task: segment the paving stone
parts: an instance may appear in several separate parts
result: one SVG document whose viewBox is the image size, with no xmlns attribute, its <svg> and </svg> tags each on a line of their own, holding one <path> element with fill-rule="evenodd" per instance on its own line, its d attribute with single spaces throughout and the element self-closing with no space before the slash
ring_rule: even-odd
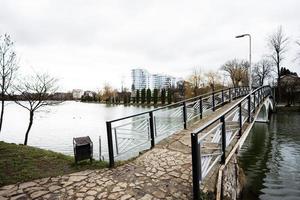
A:
<svg viewBox="0 0 300 200">
<path fill-rule="evenodd" d="M 83 199 L 85 200 L 94 200 L 96 198 L 93 196 L 88 196 Z"/>
<path fill-rule="evenodd" d="M 100 199 L 108 197 L 107 196 L 107 192 L 102 192 L 104 193 L 101 193 L 96 197 Z"/>
<path fill-rule="evenodd" d="M 108 194 L 108 199 L 114 200 L 119 198 L 121 195 L 118 193 L 113 193 L 109 195 Z"/>
<path fill-rule="evenodd" d="M 34 182 L 27 182 L 25 183 L 21 183 L 19 186 L 20 189 L 23 189 L 35 186 L 38 184 Z"/>
<path fill-rule="evenodd" d="M 91 190 L 87 192 L 87 195 L 95 196 L 97 193 L 97 191 L 93 190 Z"/>
<path fill-rule="evenodd" d="M 48 188 L 50 192 L 52 192 L 61 188 L 60 186 L 54 185 L 52 186 L 51 186 Z"/>
<path fill-rule="evenodd" d="M 76 197 L 84 197 L 85 195 L 85 193 L 76 193 Z"/>
<path fill-rule="evenodd" d="M 48 193 L 48 191 L 37 191 L 33 193 L 30 195 L 31 198 L 34 199 L 42 196 Z"/>
<path fill-rule="evenodd" d="M 69 182 L 79 182 L 87 178 L 88 177 L 84 176 L 77 175 L 75 176 L 73 175 L 69 177 Z"/>
<path fill-rule="evenodd" d="M 14 196 L 9 199 L 11 200 L 24 200 L 28 199 L 26 194 L 19 194 L 21 195 Z M 0 197 L 0 199 L 1 199 L 1 198 Z"/>
<path fill-rule="evenodd" d="M 117 186 L 112 189 L 113 194 L 115 192 L 119 192 L 125 190 L 123 189 L 118 186 Z"/>
<path fill-rule="evenodd" d="M 133 196 L 129 194 L 124 194 L 126 195 L 121 196 L 120 200 L 127 200 L 131 198 Z"/>
<path fill-rule="evenodd" d="M 144 195 L 141 199 L 140 197 L 140 200 L 152 200 L 153 196 L 149 194 Z"/>
<path fill-rule="evenodd" d="M 165 193 L 159 190 L 157 190 L 153 192 L 153 195 L 158 198 L 162 198 L 161 199 L 165 198 Z"/>
</svg>

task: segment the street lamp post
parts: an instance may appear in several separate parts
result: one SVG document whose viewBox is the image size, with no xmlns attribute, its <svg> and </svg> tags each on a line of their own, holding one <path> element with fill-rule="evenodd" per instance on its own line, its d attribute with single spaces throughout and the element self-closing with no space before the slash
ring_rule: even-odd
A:
<svg viewBox="0 0 300 200">
<path fill-rule="evenodd" d="M 234 38 L 241 38 L 247 36 L 249 37 L 249 69 L 248 74 L 249 78 L 248 76 L 249 80 L 249 89 L 250 89 L 249 93 L 251 93 L 252 89 L 252 78 L 251 73 L 252 75 L 251 66 L 251 35 L 249 34 L 242 34 L 244 35 L 239 35 Z"/>
</svg>

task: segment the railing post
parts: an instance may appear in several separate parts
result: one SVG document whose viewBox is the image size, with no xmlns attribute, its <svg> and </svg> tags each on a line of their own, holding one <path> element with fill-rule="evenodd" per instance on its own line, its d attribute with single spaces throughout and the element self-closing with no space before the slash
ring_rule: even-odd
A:
<svg viewBox="0 0 300 200">
<path fill-rule="evenodd" d="M 236 100 L 237 96 L 237 88 L 235 86 L 235 93 L 234 97 Z"/>
<path fill-rule="evenodd" d="M 242 102 L 240 102 L 239 105 L 239 129 L 240 127 L 239 132 L 239 138 L 242 134 Z"/>
<path fill-rule="evenodd" d="M 222 106 L 224 103 L 224 90 L 222 88 Z"/>
<path fill-rule="evenodd" d="M 109 159 L 109 167 L 114 167 L 114 160 L 113 145 L 112 137 L 111 122 L 106 122 L 107 132 L 108 147 Z"/>
<path fill-rule="evenodd" d="M 231 102 L 231 88 L 229 88 L 229 102 Z"/>
<path fill-rule="evenodd" d="M 213 92 L 212 95 L 212 110 L 215 111 L 215 92 Z"/>
<path fill-rule="evenodd" d="M 184 129 L 187 129 L 187 113 L 186 106 L 186 102 L 183 102 L 183 117 L 184 125 Z"/>
<path fill-rule="evenodd" d="M 202 97 L 200 97 L 199 102 L 200 115 L 200 119 L 204 118 L 203 117 L 203 104 Z"/>
<path fill-rule="evenodd" d="M 251 93 L 248 97 L 248 122 L 251 123 Z"/>
<path fill-rule="evenodd" d="M 225 120 L 225 116 L 223 116 L 225 115 L 221 116 L 220 120 L 222 124 L 222 145 L 221 143 L 222 147 L 222 153 L 221 160 L 221 164 L 225 164 L 226 157 L 225 152 L 226 154 L 226 127 Z"/>
<path fill-rule="evenodd" d="M 257 112 L 256 111 L 256 92 L 254 92 L 253 94 L 254 100 L 253 98 L 254 104 L 254 106 L 253 113 Z"/>
<path fill-rule="evenodd" d="M 152 149 L 155 145 L 155 141 L 154 130 L 154 123 L 153 112 L 151 112 L 153 111 L 149 112 L 149 120 L 150 124 L 149 122 L 150 127 L 150 131 L 151 143 L 151 147 Z"/>
<path fill-rule="evenodd" d="M 261 103 L 261 90 L 257 91 L 259 92 L 259 104 Z M 258 106 L 259 106 L 259 105 L 258 105 Z"/>
<path fill-rule="evenodd" d="M 196 200 L 200 200 L 200 186 L 199 182 L 201 179 L 202 172 L 201 171 L 201 163 L 200 148 L 198 142 L 198 137 L 196 133 L 192 133 L 191 135 L 191 139 L 192 157 L 192 168 L 193 186 L 193 199 Z"/>
</svg>

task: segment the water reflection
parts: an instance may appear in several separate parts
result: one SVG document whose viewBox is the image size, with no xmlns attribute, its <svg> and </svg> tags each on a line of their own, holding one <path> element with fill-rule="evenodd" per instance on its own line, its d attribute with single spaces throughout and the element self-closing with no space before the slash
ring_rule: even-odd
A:
<svg viewBox="0 0 300 200">
<path fill-rule="evenodd" d="M 246 174 L 247 182 L 243 197 L 244 200 L 257 199 L 300 199 L 300 122 L 300 113 L 278 113 L 271 116 L 270 124 L 262 124 L 256 123 L 253 128 L 242 149 L 239 158 L 240 163 Z"/>
</svg>

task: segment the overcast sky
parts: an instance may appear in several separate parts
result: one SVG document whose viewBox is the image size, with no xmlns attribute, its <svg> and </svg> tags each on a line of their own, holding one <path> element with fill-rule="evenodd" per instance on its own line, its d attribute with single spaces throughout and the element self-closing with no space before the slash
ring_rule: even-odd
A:
<svg viewBox="0 0 300 200">
<path fill-rule="evenodd" d="M 122 79 L 130 88 L 130 69 L 135 68 L 145 68 L 152 73 L 164 73 L 185 78 L 190 74 L 195 66 L 201 67 L 203 71 L 218 70 L 225 61 L 233 58 L 248 59 L 248 38 L 234 39 L 235 34 L 250 33 L 253 39 L 253 61 L 259 60 L 263 55 L 268 53 L 266 39 L 278 26 L 282 25 L 284 31 L 290 38 L 290 45 L 287 58 L 283 64 L 292 70 L 300 73 L 299 62 L 294 61 L 297 49 L 294 41 L 300 38 L 300 0 L 251 0 L 247 1 L 235 0 L 198 0 L 194 1 L 160 0 L 122 0 L 118 1 L 110 0 L 14 0 L 0 0 L 0 34 L 9 33 L 15 42 L 15 47 L 20 61 L 21 73 L 46 72 L 60 79 L 61 90 L 70 90 L 74 88 L 90 89 L 95 90 L 102 87 L 106 81 L 115 87 L 120 87 Z"/>
</svg>

